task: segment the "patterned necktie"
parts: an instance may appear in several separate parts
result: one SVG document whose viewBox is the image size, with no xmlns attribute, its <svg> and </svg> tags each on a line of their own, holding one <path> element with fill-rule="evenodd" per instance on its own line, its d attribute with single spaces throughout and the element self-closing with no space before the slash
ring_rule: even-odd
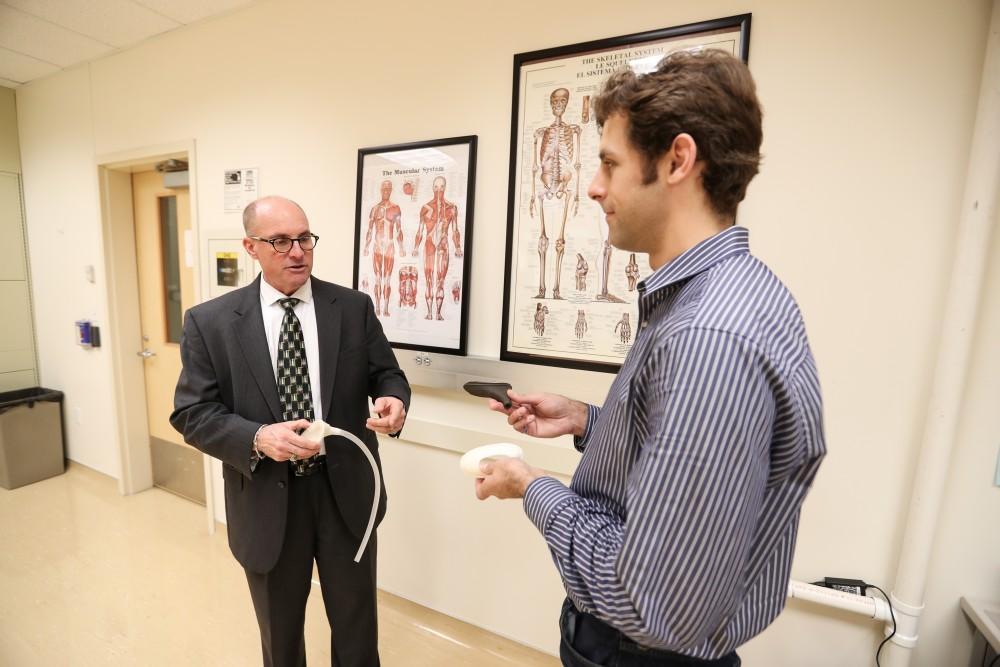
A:
<svg viewBox="0 0 1000 667">
<path fill-rule="evenodd" d="M 280 331 L 277 359 L 277 384 L 285 421 L 305 419 L 313 422 L 314 416 L 311 387 L 303 335 L 300 323 L 294 312 L 294 307 L 300 300 L 296 298 L 279 299 L 279 304 L 285 309 Z M 309 474 L 309 470 L 317 464 L 313 458 L 291 462 L 295 475 Z"/>
</svg>

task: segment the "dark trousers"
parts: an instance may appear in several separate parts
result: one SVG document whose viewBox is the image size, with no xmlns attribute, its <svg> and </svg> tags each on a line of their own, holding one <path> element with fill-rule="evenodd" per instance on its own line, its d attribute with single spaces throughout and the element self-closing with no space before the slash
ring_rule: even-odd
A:
<svg viewBox="0 0 1000 667">
<path fill-rule="evenodd" d="M 289 476 L 289 509 L 284 544 L 277 564 L 271 571 L 263 574 L 245 571 L 260 630 L 264 666 L 269 667 L 299 667 L 305 665 L 304 623 L 306 603 L 310 591 L 314 559 L 317 565 L 324 603 L 332 634 L 331 645 L 332 664 L 336 667 L 378 667 L 376 592 L 376 542 L 374 534 L 359 564 L 353 561 L 359 541 L 348 529 L 335 505 L 326 469 L 307 477 Z"/>
<path fill-rule="evenodd" d="M 715 660 L 703 660 L 671 652 L 646 648 L 633 641 L 617 630 L 590 614 L 578 610 L 568 597 L 564 603 L 560 619 L 560 657 L 565 667 L 740 667 L 741 661 L 735 652 Z"/>
</svg>

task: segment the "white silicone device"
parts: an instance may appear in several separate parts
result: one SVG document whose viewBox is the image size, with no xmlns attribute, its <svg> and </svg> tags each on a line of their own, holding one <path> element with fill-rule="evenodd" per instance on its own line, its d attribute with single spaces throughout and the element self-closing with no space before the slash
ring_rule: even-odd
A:
<svg viewBox="0 0 1000 667">
<path fill-rule="evenodd" d="M 354 560 L 358 563 L 365 550 L 373 531 L 381 490 L 382 481 L 374 458 L 369 450 L 361 440 L 350 432 L 330 426 L 321 420 L 316 420 L 301 434 L 303 438 L 315 442 L 320 442 L 327 436 L 335 435 L 343 437 L 355 444 L 366 457 L 371 467 L 374 479 L 374 496 L 369 520 L 366 531 L 362 539 Z"/>
<path fill-rule="evenodd" d="M 521 447 L 515 444 L 507 443 L 495 443 L 475 448 L 465 453 L 460 460 L 460 469 L 467 475 L 478 478 L 483 476 L 480 467 L 480 463 L 485 460 L 502 457 L 523 459 L 523 451 Z"/>
</svg>

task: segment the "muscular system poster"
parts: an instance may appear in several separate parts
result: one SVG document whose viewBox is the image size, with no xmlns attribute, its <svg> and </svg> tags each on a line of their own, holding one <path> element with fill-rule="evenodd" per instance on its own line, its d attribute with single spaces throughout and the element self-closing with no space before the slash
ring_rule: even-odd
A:
<svg viewBox="0 0 1000 667">
<path fill-rule="evenodd" d="M 651 273 L 647 257 L 610 247 L 607 227 L 601 207 L 587 197 L 587 189 L 599 165 L 599 135 L 592 102 L 604 81 L 614 70 L 628 65 L 638 72 L 651 71 L 668 52 L 688 48 L 719 48 L 745 58 L 744 40 L 749 30 L 749 15 L 515 56 L 515 100 L 512 122 L 512 158 L 502 359 L 612 371 L 619 367 L 634 340 L 638 315 L 636 284 Z"/>
<path fill-rule="evenodd" d="M 389 342 L 398 347 L 464 354 L 466 345 L 468 267 L 472 218 L 475 147 L 475 136 L 455 139 L 359 150 L 359 170 L 355 264 L 355 287 L 370 295 Z"/>
</svg>

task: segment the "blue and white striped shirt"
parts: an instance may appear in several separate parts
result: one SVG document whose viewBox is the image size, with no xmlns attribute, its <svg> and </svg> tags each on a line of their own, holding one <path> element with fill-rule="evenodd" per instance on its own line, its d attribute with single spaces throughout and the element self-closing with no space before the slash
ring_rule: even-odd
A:
<svg viewBox="0 0 1000 667">
<path fill-rule="evenodd" d="M 583 454 L 569 488 L 549 476 L 534 480 L 525 492 L 524 510 L 545 537 L 570 598 L 580 609 L 592 613 L 642 645 L 710 660 L 727 654 L 765 628 L 783 609 L 801 505 L 825 452 L 819 382 L 799 310 L 790 293 L 762 262 L 750 255 L 747 229 L 733 226 L 697 245 L 662 267 L 639 285 L 639 333 L 601 408 L 590 406 L 586 432 L 575 444 Z"/>
</svg>

